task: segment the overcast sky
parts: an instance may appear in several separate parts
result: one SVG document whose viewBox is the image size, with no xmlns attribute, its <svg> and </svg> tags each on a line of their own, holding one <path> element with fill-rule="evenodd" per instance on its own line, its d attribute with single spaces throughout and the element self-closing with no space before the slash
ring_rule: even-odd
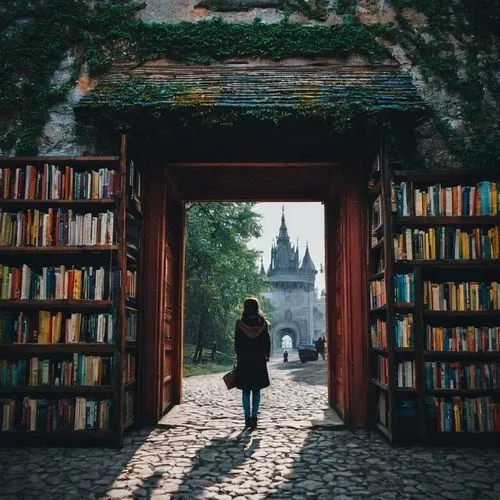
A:
<svg viewBox="0 0 500 500">
<path fill-rule="evenodd" d="M 318 272 L 316 276 L 316 287 L 321 291 L 324 287 L 324 277 L 319 272 L 321 264 L 324 269 L 324 205 L 317 202 L 268 202 L 264 203 L 257 203 L 253 210 L 262 215 L 261 223 L 263 229 L 261 238 L 252 240 L 249 246 L 263 252 L 264 267 L 267 271 L 270 261 L 271 247 L 278 235 L 281 222 L 282 206 L 285 210 L 285 220 L 291 242 L 295 247 L 298 238 L 300 262 L 302 261 L 307 243 L 312 260 Z"/>
</svg>

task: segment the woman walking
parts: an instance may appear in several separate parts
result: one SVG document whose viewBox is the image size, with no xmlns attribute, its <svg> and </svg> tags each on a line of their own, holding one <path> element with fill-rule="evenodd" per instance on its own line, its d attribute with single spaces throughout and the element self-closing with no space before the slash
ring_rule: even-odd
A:
<svg viewBox="0 0 500 500">
<path fill-rule="evenodd" d="M 260 401 L 260 390 L 270 385 L 266 362 L 270 359 L 270 339 L 268 323 L 261 312 L 257 299 L 249 298 L 244 301 L 241 319 L 236 322 L 235 333 L 235 350 L 237 358 L 236 387 L 242 390 L 242 402 L 245 419 L 245 428 L 249 427 L 253 430 L 257 427 L 257 423 Z"/>
</svg>

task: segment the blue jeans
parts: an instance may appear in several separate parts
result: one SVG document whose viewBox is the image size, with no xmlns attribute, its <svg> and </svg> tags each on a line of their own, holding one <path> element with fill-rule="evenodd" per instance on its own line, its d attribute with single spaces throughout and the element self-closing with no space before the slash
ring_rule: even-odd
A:
<svg viewBox="0 0 500 500">
<path fill-rule="evenodd" d="M 250 391 L 242 390 L 242 401 L 244 413 L 245 418 L 257 418 L 259 410 L 261 394 L 260 395 L 260 390 L 254 390 Z M 252 393 L 252 407 L 250 410 L 250 393 Z"/>
</svg>

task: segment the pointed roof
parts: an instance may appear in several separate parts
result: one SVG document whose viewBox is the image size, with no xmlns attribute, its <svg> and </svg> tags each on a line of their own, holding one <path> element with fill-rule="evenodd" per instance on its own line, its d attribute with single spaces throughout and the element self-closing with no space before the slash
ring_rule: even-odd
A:
<svg viewBox="0 0 500 500">
<path fill-rule="evenodd" d="M 259 273 L 262 276 L 266 276 L 266 272 L 264 266 L 263 260 L 261 257 L 261 265 Z"/>
<path fill-rule="evenodd" d="M 314 265 L 310 256 L 308 245 L 307 243 L 304 257 L 301 264 L 300 269 L 303 271 L 308 271 L 312 272 L 317 273 L 317 271 Z"/>
<path fill-rule="evenodd" d="M 284 207 L 282 207 L 282 211 L 281 224 L 278 237 L 276 241 L 276 245 L 272 247 L 272 268 L 269 272 L 269 275 L 279 272 L 283 272 L 298 271 L 298 261 L 296 258 L 296 252 L 291 244 L 285 220 Z"/>
</svg>

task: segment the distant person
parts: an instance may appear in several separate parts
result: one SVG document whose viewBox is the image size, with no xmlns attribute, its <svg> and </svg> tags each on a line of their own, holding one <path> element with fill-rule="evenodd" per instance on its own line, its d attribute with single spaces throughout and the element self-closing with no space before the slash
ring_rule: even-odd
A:
<svg viewBox="0 0 500 500">
<path fill-rule="evenodd" d="M 325 359 L 325 341 L 324 337 L 319 337 L 317 342 L 318 344 L 317 349 L 323 360 Z"/>
<path fill-rule="evenodd" d="M 211 354 L 211 360 L 214 364 L 216 361 L 216 351 L 217 347 L 215 339 L 212 343 Z"/>
<path fill-rule="evenodd" d="M 288 353 L 286 349 L 283 354 L 283 360 L 285 367 L 287 366 L 288 362 Z"/>
<path fill-rule="evenodd" d="M 258 301 L 254 298 L 249 298 L 244 301 L 241 319 L 236 322 L 234 346 L 237 358 L 236 387 L 242 390 L 242 402 L 245 420 L 245 427 L 254 430 L 257 426 L 258 416 L 262 389 L 270 385 L 267 366 L 270 356 L 270 343 L 269 326 L 267 321 L 260 310 Z M 252 401 L 249 400 L 252 395 Z"/>
</svg>

